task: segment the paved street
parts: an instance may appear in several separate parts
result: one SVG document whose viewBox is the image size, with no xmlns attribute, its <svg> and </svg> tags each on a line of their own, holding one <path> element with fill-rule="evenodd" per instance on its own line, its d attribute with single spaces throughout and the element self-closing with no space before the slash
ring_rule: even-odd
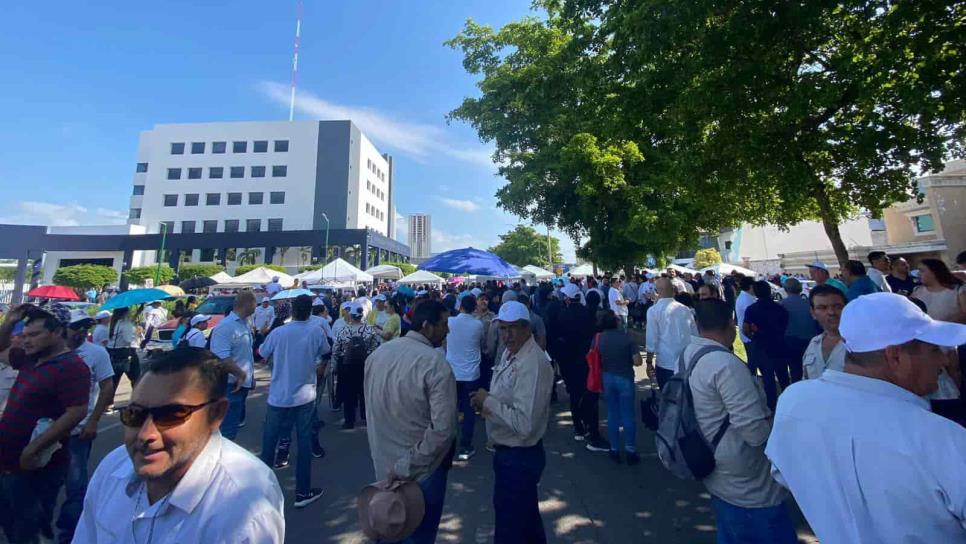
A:
<svg viewBox="0 0 966 544">
<path fill-rule="evenodd" d="M 676 480 L 659 463 L 654 453 L 652 433 L 639 429 L 638 442 L 644 461 L 636 468 L 613 464 L 606 454 L 586 451 L 581 443 L 573 441 L 565 390 L 559 385 L 561 401 L 553 406 L 554 416 L 546 436 L 547 467 L 542 480 L 540 505 L 550 542 L 571 543 L 677 542 L 684 543 L 712 543 L 715 535 L 709 497 L 699 483 Z M 374 478 L 364 427 L 345 432 L 338 428 L 342 414 L 324 410 L 322 440 L 328 456 L 313 462 L 313 483 L 326 489 L 324 498 L 301 511 L 291 507 L 294 493 L 294 463 L 276 473 L 286 494 L 287 543 L 354 544 L 368 542 L 358 529 L 355 496 L 359 489 Z M 468 463 L 456 462 L 450 474 L 445 508 L 438 541 L 449 543 L 491 543 L 493 530 L 491 456 L 483 447 L 483 426 L 479 423 L 476 439 L 478 454 Z M 258 388 L 249 398 L 248 423 L 239 436 L 240 443 L 255 453 L 259 450 L 269 374 L 263 368 L 257 372 Z M 92 456 L 92 465 L 121 442 L 121 430 L 117 415 L 105 416 Z M 815 542 L 797 511 L 795 515 L 803 542 Z M 125 405 L 129 389 L 123 381 L 117 405 Z M 602 432 L 606 435 L 606 409 L 601 404 Z M 639 389 L 647 383 L 639 371 Z"/>
</svg>

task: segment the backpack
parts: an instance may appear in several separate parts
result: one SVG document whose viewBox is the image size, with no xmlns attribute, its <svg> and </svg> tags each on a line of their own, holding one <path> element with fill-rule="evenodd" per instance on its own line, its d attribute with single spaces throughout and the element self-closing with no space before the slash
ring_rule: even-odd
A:
<svg viewBox="0 0 966 544">
<path fill-rule="evenodd" d="M 364 365 L 369 353 L 368 347 L 363 330 L 365 329 L 360 329 L 359 334 L 350 334 L 344 356 L 343 363 L 351 365 Z"/>
<path fill-rule="evenodd" d="M 679 361 L 679 372 L 669 379 L 665 384 L 660 397 L 658 409 L 658 428 L 655 439 L 659 459 L 670 472 L 679 478 L 687 480 L 704 480 L 715 468 L 714 452 L 730 423 L 728 416 L 709 444 L 700 430 L 694 409 L 692 394 L 689 383 L 690 376 L 697 363 L 704 355 L 718 351 L 729 352 L 725 348 L 718 346 L 705 346 L 698 350 L 686 366 L 683 352 Z"/>
<path fill-rule="evenodd" d="M 180 338 L 178 343 L 175 349 L 185 348 L 189 348 L 188 337 L 193 331 L 197 331 L 202 334 L 204 334 L 198 329 L 191 328 Z M 211 335 L 210 337 L 210 333 L 206 339 L 205 345 L 205 349 L 210 349 Z"/>
</svg>

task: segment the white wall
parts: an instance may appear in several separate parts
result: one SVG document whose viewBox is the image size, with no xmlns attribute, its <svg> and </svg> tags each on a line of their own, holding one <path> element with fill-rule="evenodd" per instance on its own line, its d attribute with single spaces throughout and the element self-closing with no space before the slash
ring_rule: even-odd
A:
<svg viewBox="0 0 966 544">
<path fill-rule="evenodd" d="M 721 250 L 724 261 L 738 264 L 762 261 L 777 261 L 779 254 L 815 251 L 820 252 L 833 248 L 821 222 L 809 221 L 791 227 L 786 232 L 774 226 L 754 226 L 746 224 L 739 229 L 719 235 L 719 246 Z M 872 245 L 872 232 L 867 218 L 860 217 L 843 223 L 839 227 L 842 238 L 847 248 L 859 246 L 867 247 Z M 732 250 L 730 254 L 725 250 L 727 240 L 732 242 Z"/>
<path fill-rule="evenodd" d="M 360 139 L 358 164 L 359 168 L 357 185 L 352 188 L 352 196 L 356 198 L 350 200 L 350 209 L 355 210 L 354 226 L 349 228 L 370 228 L 388 237 L 388 224 L 391 219 L 389 195 L 389 163 L 363 133 Z M 370 213 L 366 213 L 366 203 L 381 213 L 381 218 L 376 217 Z M 382 200 L 378 197 L 375 190 L 381 191 L 383 195 Z M 370 188 L 367 190 L 367 180 Z M 381 172 L 382 176 L 377 175 Z"/>
</svg>

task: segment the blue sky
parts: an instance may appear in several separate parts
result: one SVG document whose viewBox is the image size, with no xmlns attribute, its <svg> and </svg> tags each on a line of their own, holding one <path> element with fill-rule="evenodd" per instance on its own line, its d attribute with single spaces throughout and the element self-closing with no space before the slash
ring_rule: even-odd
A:
<svg viewBox="0 0 966 544">
<path fill-rule="evenodd" d="M 0 34 L 0 61 L 4 67 L 0 90 L 0 182 L 7 197 L 0 205 L 0 222 L 62 224 L 106 224 L 125 220 L 139 132 L 161 123 L 286 119 L 296 0 L 213 2 L 166 1 L 162 2 L 47 3 L 44 8 L 16 2 L 4 7 L 4 32 Z M 296 119 L 353 119 L 380 149 L 396 158 L 397 211 L 433 214 L 433 251 L 466 246 L 489 247 L 518 220 L 496 208 L 495 192 L 502 183 L 488 157 L 490 150 L 466 124 L 446 125 L 445 114 L 476 91 L 473 78 L 463 71 L 460 53 L 443 46 L 468 17 L 496 27 L 530 13 L 530 0 L 354 0 L 350 2 L 305 0 Z M 562 238 L 565 260 L 573 261 L 573 244 Z"/>
</svg>

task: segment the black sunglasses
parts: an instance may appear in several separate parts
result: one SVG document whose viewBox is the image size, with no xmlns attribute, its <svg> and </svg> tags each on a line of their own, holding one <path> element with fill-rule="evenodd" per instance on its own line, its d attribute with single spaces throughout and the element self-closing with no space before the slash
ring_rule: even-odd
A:
<svg viewBox="0 0 966 544">
<path fill-rule="evenodd" d="M 202 404 L 194 405 L 171 404 L 150 408 L 135 404 L 128 405 L 120 410 L 120 419 L 122 424 L 128 427 L 141 427 L 150 415 L 157 429 L 164 430 L 178 426 L 186 422 L 194 412 L 218 401 L 214 399 Z"/>
</svg>

